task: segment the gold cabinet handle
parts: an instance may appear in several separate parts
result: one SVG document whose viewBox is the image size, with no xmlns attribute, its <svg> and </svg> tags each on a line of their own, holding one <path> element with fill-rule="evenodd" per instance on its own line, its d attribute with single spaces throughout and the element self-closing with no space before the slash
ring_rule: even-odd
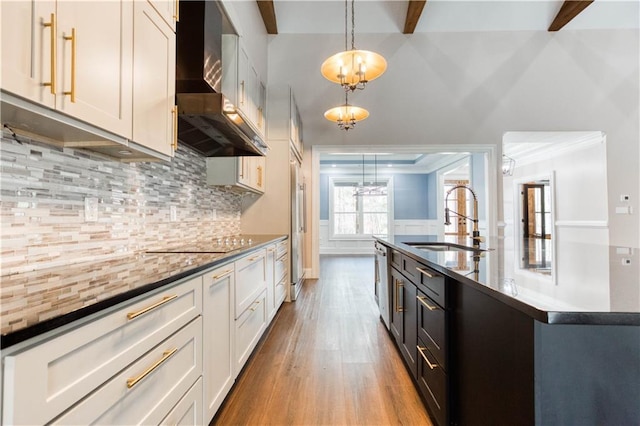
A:
<svg viewBox="0 0 640 426">
<path fill-rule="evenodd" d="M 173 133 L 172 147 L 175 153 L 176 150 L 177 152 L 178 146 L 178 106 L 174 105 L 171 110 L 172 115 Z"/>
<path fill-rule="evenodd" d="M 178 295 L 172 295 L 170 296 L 166 296 L 161 300 L 151 305 L 136 312 L 132 312 L 127 314 L 127 319 L 131 320 L 148 312 L 161 306 L 178 297 Z"/>
<path fill-rule="evenodd" d="M 234 271 L 232 270 L 227 270 L 223 272 L 222 273 L 217 275 L 213 275 L 212 278 L 214 280 L 218 280 L 229 275 Z"/>
<path fill-rule="evenodd" d="M 243 79 L 241 82 L 241 97 L 240 104 L 243 105 L 245 104 L 245 82 Z"/>
<path fill-rule="evenodd" d="M 432 370 L 438 367 L 439 366 L 437 363 L 433 364 L 428 360 L 424 351 L 427 348 L 420 347 L 418 344 L 417 348 L 420 353 L 422 357 L 425 361 L 430 369 Z"/>
<path fill-rule="evenodd" d="M 424 275 L 430 278 L 434 278 L 436 276 L 431 273 L 419 267 L 416 267 L 417 270 Z"/>
<path fill-rule="evenodd" d="M 240 179 L 244 179 L 244 166 L 245 164 L 244 157 L 240 157 L 240 173 L 239 175 Z"/>
<path fill-rule="evenodd" d="M 428 310 L 433 311 L 438 310 L 438 307 L 436 306 L 432 306 L 430 305 L 426 302 L 427 298 L 423 296 L 417 296 L 417 298 L 421 304 L 423 304 Z"/>
<path fill-rule="evenodd" d="M 248 261 L 251 262 L 252 262 L 256 260 L 261 258 L 261 256 L 254 256 L 256 257 L 249 258 Z"/>
<path fill-rule="evenodd" d="M 261 188 L 263 185 L 263 169 L 261 166 L 257 166 L 257 171 L 258 175 L 257 182 L 257 186 Z"/>
<path fill-rule="evenodd" d="M 177 23 L 178 21 L 179 23 L 179 0 L 174 0 L 174 13 L 173 17 Z"/>
<path fill-rule="evenodd" d="M 126 383 L 128 388 L 132 388 L 139 382 L 165 362 L 172 356 L 177 352 L 178 348 L 173 348 L 173 349 L 165 351 L 161 359 L 157 361 L 138 376 L 134 378 L 127 379 Z"/>
<path fill-rule="evenodd" d="M 250 309 L 253 313 L 259 306 L 261 302 L 259 301 L 255 301 L 257 302 L 253 302 L 250 308 Z"/>
<path fill-rule="evenodd" d="M 400 306 L 398 302 L 399 298 L 399 288 L 403 287 L 403 284 L 401 280 L 396 279 L 395 282 L 395 311 L 398 312 L 404 312 L 404 308 Z"/>
<path fill-rule="evenodd" d="M 46 28 L 50 28 L 51 37 L 50 48 L 50 72 L 51 82 L 44 82 L 42 86 L 50 87 L 51 94 L 56 95 L 56 55 L 57 57 L 56 48 L 56 36 L 57 32 L 55 14 L 51 12 L 50 18 L 50 22 L 42 24 Z"/>
<path fill-rule="evenodd" d="M 63 94 L 65 95 L 69 95 L 72 103 L 75 103 L 76 93 L 76 50 L 77 42 L 76 29 L 72 27 L 71 32 L 71 36 L 63 36 L 64 40 L 68 40 L 71 41 L 71 86 L 70 91 L 64 91 Z"/>
</svg>

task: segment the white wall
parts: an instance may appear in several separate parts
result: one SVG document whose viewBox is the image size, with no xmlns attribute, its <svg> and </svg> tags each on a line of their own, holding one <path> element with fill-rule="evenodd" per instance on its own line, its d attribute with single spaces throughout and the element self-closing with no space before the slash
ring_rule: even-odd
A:
<svg viewBox="0 0 640 426">
<path fill-rule="evenodd" d="M 340 49 L 343 41 L 341 35 L 278 35 L 269 39 L 269 83 L 288 83 L 293 87 L 302 115 L 306 148 L 313 145 L 452 144 L 483 144 L 499 146 L 505 131 L 600 130 L 607 135 L 609 213 L 612 245 L 640 246 L 640 222 L 635 215 L 640 211 L 639 136 L 639 30 L 591 30 L 550 32 L 538 31 L 465 33 L 389 34 L 358 34 L 358 47 L 378 51 L 388 60 L 388 70 L 384 75 L 350 98 L 352 103 L 366 107 L 372 115 L 351 132 L 340 132 L 321 116 L 325 110 L 343 101 L 341 90 L 322 78 L 318 70 L 323 60 Z M 614 215 L 619 194 L 632 194 L 633 215 Z"/>
</svg>

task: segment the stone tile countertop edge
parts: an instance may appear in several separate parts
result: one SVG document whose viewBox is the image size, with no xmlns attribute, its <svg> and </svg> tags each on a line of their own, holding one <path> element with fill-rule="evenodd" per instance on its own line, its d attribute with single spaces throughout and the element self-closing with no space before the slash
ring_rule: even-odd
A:
<svg viewBox="0 0 640 426">
<path fill-rule="evenodd" d="M 0 304 L 1 322 L 0 348 L 4 349 L 11 346 L 73 322 L 205 270 L 234 260 L 255 250 L 286 239 L 287 235 L 250 235 L 253 244 L 228 253 L 157 253 L 141 252 L 97 262 L 87 262 L 9 275 L 0 277 Z"/>
</svg>

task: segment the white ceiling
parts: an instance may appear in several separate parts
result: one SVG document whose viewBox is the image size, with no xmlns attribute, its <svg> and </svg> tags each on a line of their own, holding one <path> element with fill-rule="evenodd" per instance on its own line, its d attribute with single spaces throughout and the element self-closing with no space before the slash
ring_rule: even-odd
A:
<svg viewBox="0 0 640 426">
<path fill-rule="evenodd" d="M 537 30 L 546 31 L 561 7 L 563 0 L 503 0 L 495 1 L 473 0 L 469 1 L 453 0 L 428 0 L 414 33 L 441 32 Z M 274 4 L 279 34 L 344 34 L 344 1 L 326 0 L 275 0 Z M 596 0 L 563 28 L 567 30 L 638 28 L 640 22 L 638 0 Z M 404 0 L 356 0 L 355 8 L 356 48 L 359 33 L 375 33 L 382 34 L 403 32 L 408 2 Z"/>
</svg>

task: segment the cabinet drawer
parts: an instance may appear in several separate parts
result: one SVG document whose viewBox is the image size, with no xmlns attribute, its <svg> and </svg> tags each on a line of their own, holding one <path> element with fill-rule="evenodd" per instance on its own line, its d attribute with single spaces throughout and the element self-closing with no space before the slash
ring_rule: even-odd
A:
<svg viewBox="0 0 640 426">
<path fill-rule="evenodd" d="M 200 425 L 204 424 L 203 420 L 202 399 L 203 391 L 202 378 L 199 378 L 195 384 L 191 388 L 182 398 L 165 418 L 160 423 L 161 425 L 186 426 Z"/>
<path fill-rule="evenodd" d="M 446 349 L 447 345 L 446 336 L 446 311 L 439 306 L 422 292 L 419 289 L 417 294 L 418 310 L 418 336 L 443 368 L 446 372 Z"/>
<path fill-rule="evenodd" d="M 446 295 L 445 280 L 444 276 L 425 265 L 403 255 L 403 272 L 429 297 L 441 306 L 446 308 Z"/>
<path fill-rule="evenodd" d="M 276 251 L 276 257 L 278 258 L 284 255 L 288 252 L 288 242 L 289 241 L 285 240 L 278 243 L 277 242 Z"/>
<path fill-rule="evenodd" d="M 276 283 L 280 281 L 284 278 L 286 278 L 287 270 L 288 258 L 286 250 L 281 256 L 276 259 L 275 266 L 274 275 Z"/>
<path fill-rule="evenodd" d="M 13 355 L 5 357 L 4 372 L 4 389 L 13 391 L 3 393 L 3 424 L 44 424 L 64 411 L 186 324 L 202 313 L 202 278 L 198 277 L 155 293 L 125 307 L 120 308 L 57 337 Z"/>
<path fill-rule="evenodd" d="M 85 424 L 158 424 L 176 405 L 201 375 L 202 365 L 202 349 L 201 345 L 202 321 L 199 317 L 158 345 L 134 363 L 118 374 L 53 423 L 74 425 Z"/>
<path fill-rule="evenodd" d="M 402 268 L 402 255 L 399 251 L 392 249 L 390 252 L 389 262 L 399 270 L 403 269 Z"/>
<path fill-rule="evenodd" d="M 441 367 L 433 356 L 425 346 L 422 341 L 418 340 L 418 382 L 420 390 L 426 400 L 429 410 L 435 419 L 437 424 L 441 426 L 447 425 L 447 376 Z"/>
<path fill-rule="evenodd" d="M 235 271 L 236 275 L 235 282 L 235 318 L 238 318 L 255 300 L 257 295 L 261 293 L 266 287 L 266 250 L 262 249 L 254 252 L 235 262 Z"/>
<path fill-rule="evenodd" d="M 275 286 L 274 292 L 275 306 L 276 310 L 279 307 L 286 297 L 287 283 L 287 279 L 286 274 L 281 279 Z"/>
<path fill-rule="evenodd" d="M 249 307 L 236 321 L 236 333 L 235 337 L 236 349 L 236 373 L 238 373 L 251 354 L 266 327 L 268 311 L 266 304 L 266 289 L 255 299 Z"/>
</svg>

